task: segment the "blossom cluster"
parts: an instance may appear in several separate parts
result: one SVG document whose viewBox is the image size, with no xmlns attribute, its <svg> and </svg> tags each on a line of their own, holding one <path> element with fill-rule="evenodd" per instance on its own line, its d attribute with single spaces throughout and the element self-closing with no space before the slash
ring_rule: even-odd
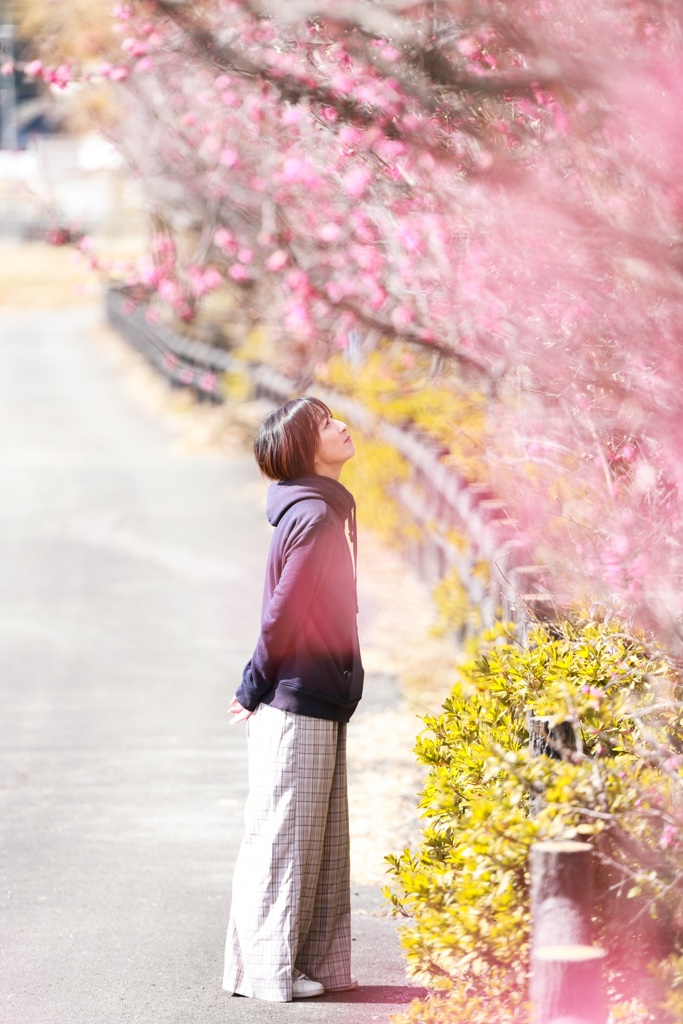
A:
<svg viewBox="0 0 683 1024">
<path fill-rule="evenodd" d="M 569 583 L 588 579 L 590 592 L 639 609 L 647 620 L 674 636 L 681 618 L 683 441 L 680 243 L 683 194 L 678 167 L 682 150 L 681 15 L 673 0 L 652 4 L 586 0 L 478 4 L 467 0 L 443 0 L 429 9 L 362 4 L 276 5 L 248 0 L 210 0 L 190 5 L 144 0 L 113 9 L 122 57 L 92 72 L 119 83 L 128 102 L 119 137 L 162 225 L 130 279 L 141 295 L 155 296 L 187 321 L 205 296 L 225 284 L 242 288 L 277 339 L 294 342 L 309 366 L 358 337 L 365 348 L 381 337 L 400 338 L 451 359 L 488 388 L 504 455 L 491 470 L 523 531 Z M 26 67 L 26 72 L 65 84 L 70 69 Z"/>
</svg>

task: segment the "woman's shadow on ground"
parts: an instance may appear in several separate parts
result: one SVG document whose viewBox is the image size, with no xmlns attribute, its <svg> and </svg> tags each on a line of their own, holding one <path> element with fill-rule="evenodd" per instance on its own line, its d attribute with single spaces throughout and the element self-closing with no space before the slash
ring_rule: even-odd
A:
<svg viewBox="0 0 683 1024">
<path fill-rule="evenodd" d="M 356 989 L 346 992 L 327 994 L 316 999 L 316 1003 L 329 1002 L 363 1003 L 393 1005 L 406 1005 L 415 999 L 425 999 L 428 990 L 420 987 L 402 985 L 361 985 Z"/>
</svg>

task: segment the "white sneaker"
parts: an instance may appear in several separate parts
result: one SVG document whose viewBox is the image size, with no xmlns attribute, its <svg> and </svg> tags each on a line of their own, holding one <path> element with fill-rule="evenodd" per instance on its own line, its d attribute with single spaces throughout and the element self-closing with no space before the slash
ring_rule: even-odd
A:
<svg viewBox="0 0 683 1024">
<path fill-rule="evenodd" d="M 324 986 L 320 983 L 309 978 L 301 972 L 296 972 L 293 983 L 292 992 L 292 999 L 308 998 L 323 995 L 325 992 Z"/>
</svg>

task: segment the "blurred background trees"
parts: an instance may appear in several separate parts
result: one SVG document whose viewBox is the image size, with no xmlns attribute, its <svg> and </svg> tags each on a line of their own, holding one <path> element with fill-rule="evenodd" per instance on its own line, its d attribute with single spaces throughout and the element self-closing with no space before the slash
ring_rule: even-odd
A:
<svg viewBox="0 0 683 1024">
<path fill-rule="evenodd" d="M 577 594 L 616 605 L 678 646 L 681 605 L 680 489 L 683 455 L 681 395 L 679 118 L 680 11 L 675 3 L 500 2 L 288 4 L 286 9 L 244 0 L 182 4 L 153 1 L 116 7 L 113 28 L 74 34 L 75 58 L 67 65 L 49 52 L 59 39 L 67 50 L 72 31 L 54 27 L 48 4 L 43 56 L 23 71 L 59 87 L 74 79 L 114 83 L 124 113 L 109 129 L 144 188 L 154 224 L 148 252 L 131 269 L 127 279 L 135 297 L 165 303 L 180 320 L 190 322 L 207 296 L 227 286 L 238 289 L 280 348 L 288 371 L 305 386 L 333 352 L 343 349 L 362 362 L 380 339 L 392 339 L 435 359 L 459 366 L 465 384 L 487 392 L 491 427 L 487 473 L 506 497 L 521 532 L 531 536 L 563 603 Z"/>
</svg>

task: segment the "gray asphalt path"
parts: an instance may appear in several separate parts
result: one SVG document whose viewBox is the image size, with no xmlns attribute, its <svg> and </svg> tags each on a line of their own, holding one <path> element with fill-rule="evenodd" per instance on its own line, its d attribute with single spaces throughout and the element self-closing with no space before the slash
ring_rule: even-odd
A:
<svg viewBox="0 0 683 1024">
<path fill-rule="evenodd" d="M 262 487 L 250 458 L 185 455 L 175 453 L 166 427 L 131 404 L 111 364 L 88 336 L 101 314 L 94 309 L 0 315 L 0 829 L 1 834 L 0 1019 L 5 1024 L 213 1024 L 220 1021 L 384 1022 L 419 992 L 407 986 L 392 920 L 384 916 L 382 899 L 374 889 L 354 889 L 355 971 L 362 985 L 358 992 L 291 1004 L 271 1004 L 230 997 L 219 989 L 232 867 L 240 838 L 246 775 L 243 731 L 227 727 L 226 704 L 256 633 L 264 559 L 269 532 L 262 510 Z"/>
</svg>

